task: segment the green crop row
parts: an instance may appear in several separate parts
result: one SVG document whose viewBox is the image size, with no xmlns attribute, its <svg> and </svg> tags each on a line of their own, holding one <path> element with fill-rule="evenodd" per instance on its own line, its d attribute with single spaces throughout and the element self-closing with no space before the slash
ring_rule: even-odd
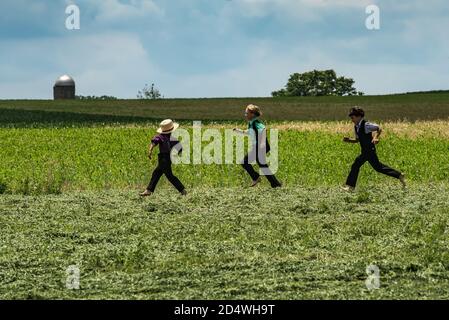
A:
<svg viewBox="0 0 449 320">
<path fill-rule="evenodd" d="M 0 129 L 0 192 L 5 193 L 38 194 L 50 194 L 73 190 L 141 189 L 148 183 L 152 170 L 156 164 L 156 159 L 149 161 L 146 156 L 148 143 L 154 132 L 154 127 L 125 128 Z M 359 152 L 359 146 L 343 144 L 340 135 L 320 131 L 304 132 L 293 130 L 279 131 L 279 163 L 278 176 L 287 185 L 315 186 L 320 185 L 333 186 L 343 184 L 352 162 Z M 390 134 L 384 138 L 378 148 L 379 158 L 384 162 L 406 173 L 412 183 L 447 181 L 449 177 L 449 140 L 442 138 L 423 137 L 412 139 Z M 174 166 L 174 171 L 189 189 L 199 186 L 228 187 L 247 185 L 248 178 L 238 164 L 189 165 L 183 164 Z M 385 183 L 395 183 L 390 179 L 376 173 L 367 165 L 362 169 L 360 183 L 364 184 L 367 180 Z M 161 187 L 167 186 L 166 179 L 162 179 Z"/>
</svg>

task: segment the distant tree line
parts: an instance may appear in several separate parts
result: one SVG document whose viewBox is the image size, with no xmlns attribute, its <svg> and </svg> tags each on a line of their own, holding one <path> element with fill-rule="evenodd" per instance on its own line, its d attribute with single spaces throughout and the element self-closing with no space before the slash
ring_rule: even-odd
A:
<svg viewBox="0 0 449 320">
<path fill-rule="evenodd" d="M 273 97 L 304 96 L 346 96 L 363 95 L 363 92 L 358 91 L 354 86 L 355 82 L 352 78 L 346 78 L 342 76 L 338 76 L 334 70 L 326 70 L 322 71 L 316 70 L 303 73 L 295 73 L 291 75 L 284 89 L 272 92 Z"/>
<path fill-rule="evenodd" d="M 88 96 L 79 95 L 75 96 L 75 99 L 80 100 L 118 100 L 116 97 L 112 96 L 102 95 L 104 96 L 98 96 L 90 95 Z"/>
<path fill-rule="evenodd" d="M 436 94 L 445 93 L 449 93 L 449 90 L 433 90 L 429 91 L 421 91 L 407 92 L 404 94 Z"/>
</svg>

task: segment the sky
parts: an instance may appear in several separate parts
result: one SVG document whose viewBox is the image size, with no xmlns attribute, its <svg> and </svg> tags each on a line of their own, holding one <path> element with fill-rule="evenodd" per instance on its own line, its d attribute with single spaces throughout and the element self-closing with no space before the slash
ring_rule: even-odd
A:
<svg viewBox="0 0 449 320">
<path fill-rule="evenodd" d="M 54 81 L 64 73 L 74 77 L 79 95 L 109 95 L 121 98 L 136 98 L 137 92 L 147 84 L 154 83 L 166 98 L 214 97 L 264 97 L 285 86 L 290 73 L 333 68 L 339 75 L 354 78 L 357 89 L 369 94 L 384 94 L 426 90 L 449 89 L 449 1 L 443 0 L 145 0 L 0 0 L 0 99 L 51 99 Z M 380 30 L 366 29 L 366 6 L 375 4 L 380 8 Z M 80 9 L 80 30 L 66 29 L 66 7 L 73 3 Z"/>
</svg>

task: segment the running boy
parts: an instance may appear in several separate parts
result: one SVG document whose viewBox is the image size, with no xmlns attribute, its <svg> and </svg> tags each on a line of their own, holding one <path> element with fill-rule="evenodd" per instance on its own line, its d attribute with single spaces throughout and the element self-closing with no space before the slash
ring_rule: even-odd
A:
<svg viewBox="0 0 449 320">
<path fill-rule="evenodd" d="M 143 197 L 150 196 L 155 190 L 157 184 L 164 173 L 167 178 L 182 195 L 186 195 L 187 193 L 184 186 L 178 178 L 173 174 L 172 169 L 171 153 L 173 148 L 179 152 L 182 152 L 181 144 L 176 139 L 172 139 L 171 135 L 180 125 L 168 119 L 162 122 L 159 129 L 157 131 L 159 134 L 152 139 L 150 144 L 148 157 L 151 159 L 153 150 L 156 146 L 159 146 L 160 152 L 158 155 L 158 165 L 153 172 L 151 180 L 146 190 L 140 194 Z"/>
<path fill-rule="evenodd" d="M 346 182 L 346 186 L 342 190 L 348 191 L 352 191 L 355 189 L 360 169 L 362 165 L 368 162 L 376 171 L 400 180 L 404 188 L 406 187 L 405 176 L 401 173 L 381 163 L 378 158 L 376 151 L 376 146 L 379 142 L 379 138 L 382 132 L 381 128 L 377 124 L 368 122 L 364 119 L 365 114 L 364 110 L 358 107 L 355 107 L 350 110 L 349 116 L 355 125 L 355 133 L 356 139 L 352 139 L 348 137 L 343 138 L 345 143 L 360 143 L 361 147 L 361 155 L 356 158 Z"/>
<path fill-rule="evenodd" d="M 243 131 L 235 128 L 234 131 L 244 134 L 249 135 L 252 145 L 252 149 L 248 155 L 247 154 L 242 162 L 243 169 L 244 168 L 252 178 L 251 188 L 261 182 L 260 174 L 256 172 L 251 163 L 255 160 L 259 166 L 262 173 L 267 178 L 270 183 L 272 188 L 277 188 L 282 186 L 270 169 L 266 161 L 266 155 L 270 150 L 270 146 L 267 139 L 265 126 L 259 118 L 262 114 L 258 106 L 252 104 L 247 106 L 245 113 L 246 120 L 248 121 L 248 130 Z"/>
</svg>

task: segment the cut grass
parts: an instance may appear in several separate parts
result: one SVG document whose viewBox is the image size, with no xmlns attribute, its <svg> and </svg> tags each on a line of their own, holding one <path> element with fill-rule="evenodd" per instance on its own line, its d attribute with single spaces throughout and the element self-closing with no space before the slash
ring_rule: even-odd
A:
<svg viewBox="0 0 449 320">
<path fill-rule="evenodd" d="M 449 299 L 449 233 L 449 188 L 447 184 L 415 186 L 405 193 L 398 187 L 371 185 L 354 194 L 340 193 L 337 188 L 310 188 L 296 187 L 273 190 L 263 187 L 252 189 L 196 188 L 185 199 L 174 192 L 160 192 L 148 199 L 141 199 L 133 192 L 81 193 L 31 197 L 8 195 L 0 197 L 1 248 L 0 253 L 0 298 L 5 299 L 294 299 L 406 299 Z M 66 290 L 66 269 L 73 264 L 81 269 L 81 290 Z M 380 288 L 369 292 L 365 285 L 367 265 L 377 265 L 380 270 Z"/>
</svg>

